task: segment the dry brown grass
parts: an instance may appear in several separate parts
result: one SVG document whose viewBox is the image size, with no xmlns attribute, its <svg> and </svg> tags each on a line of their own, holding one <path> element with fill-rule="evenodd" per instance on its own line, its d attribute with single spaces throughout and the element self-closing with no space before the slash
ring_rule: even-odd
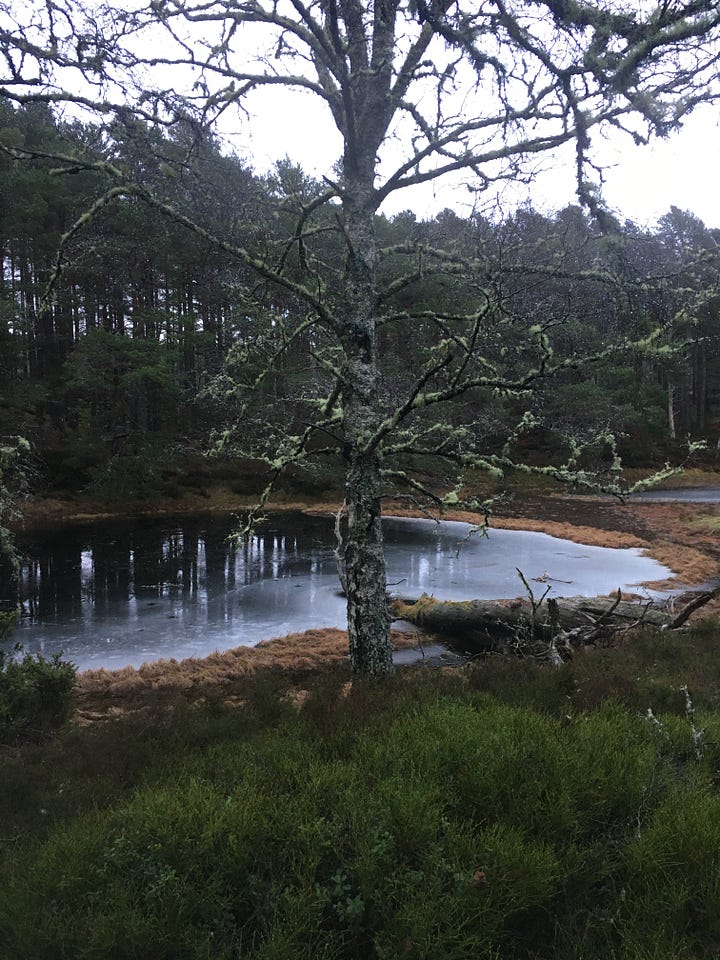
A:
<svg viewBox="0 0 720 960">
<path fill-rule="evenodd" d="M 340 665 L 347 662 L 348 639 L 346 631 L 334 628 L 309 630 L 262 642 L 253 647 L 241 646 L 222 652 L 216 652 L 204 658 L 163 659 L 144 664 L 140 668 L 128 667 L 117 670 L 90 670 L 79 674 L 76 702 L 78 720 L 86 722 L 109 718 L 116 715 L 144 708 L 151 702 L 156 706 L 182 698 L 195 700 L 211 690 L 229 700 L 237 700 L 237 692 L 245 681 L 260 673 L 277 673 L 291 679 L 306 676 L 327 667 Z M 417 634 L 392 630 L 391 635 L 394 650 L 406 649 L 417 645 Z"/>
<path fill-rule="evenodd" d="M 651 549 L 645 552 L 664 565 L 676 572 L 676 577 L 672 580 L 667 580 L 648 583 L 647 586 L 657 589 L 674 586 L 680 583 L 688 585 L 701 584 L 718 576 L 718 561 L 696 548 L 669 541 L 657 541 L 652 544 Z"/>
<path fill-rule="evenodd" d="M 704 533 L 711 533 L 716 535 L 720 535 L 720 515 L 716 514 L 706 515 L 697 518 L 694 525 L 699 532 Z"/>
<path fill-rule="evenodd" d="M 651 542 L 649 554 L 673 569 L 684 583 L 692 584 L 701 583 L 717 577 L 720 573 L 720 541 L 714 526 L 702 524 L 702 517 L 717 515 L 717 508 L 708 508 L 707 504 L 649 503 L 634 503 L 628 509 L 643 528 Z"/>
<path fill-rule="evenodd" d="M 556 521 L 546 521 L 520 518 L 501 518 L 493 519 L 493 526 L 503 529 L 528 530 L 545 533 L 554 537 L 588 545 L 612 548 L 647 548 L 651 545 L 643 538 L 633 534 L 622 531 L 607 530 Z"/>
</svg>

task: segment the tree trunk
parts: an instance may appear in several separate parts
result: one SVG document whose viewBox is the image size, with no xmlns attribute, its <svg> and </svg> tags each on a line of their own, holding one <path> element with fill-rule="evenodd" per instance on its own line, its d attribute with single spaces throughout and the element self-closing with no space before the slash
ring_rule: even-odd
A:
<svg viewBox="0 0 720 960">
<path fill-rule="evenodd" d="M 387 604 L 385 562 L 381 524 L 380 475 L 377 457 L 367 458 L 363 455 L 355 457 L 346 477 L 346 494 L 348 506 L 348 538 L 345 552 L 349 649 L 352 671 L 368 675 L 381 675 L 392 671 L 392 649 L 389 637 L 390 618 Z"/>
<path fill-rule="evenodd" d="M 667 386 L 667 401 L 668 427 L 670 439 L 675 440 L 676 436 L 675 409 L 675 387 L 673 382 L 669 380 Z"/>
<path fill-rule="evenodd" d="M 17 572 L 13 565 L 7 557 L 0 553 L 0 613 L 12 612 L 17 610 L 19 605 L 19 586 Z"/>
<path fill-rule="evenodd" d="M 347 588 L 347 613 L 350 661 L 353 672 L 377 676 L 392 671 L 392 649 L 389 636 L 390 619 L 386 598 L 386 581 L 381 514 L 382 479 L 378 450 L 368 448 L 368 441 L 375 433 L 379 420 L 376 326 L 376 263 L 372 185 L 372 168 L 362 176 L 354 158 L 348 178 L 348 188 L 344 206 L 346 239 L 348 248 L 342 334 L 345 357 L 343 369 L 343 404 L 345 419 L 346 497 L 348 512 L 348 530 L 345 557 Z"/>
<path fill-rule="evenodd" d="M 692 428 L 693 412 L 692 397 L 694 373 L 694 365 L 690 362 L 686 360 L 686 371 L 682 382 L 680 391 L 679 414 L 678 419 L 681 427 L 684 434 L 689 434 Z"/>
<path fill-rule="evenodd" d="M 696 421 L 697 431 L 701 434 L 705 432 L 706 426 L 707 392 L 707 371 L 706 344 L 704 339 L 700 339 L 695 346 L 695 389 Z"/>
</svg>

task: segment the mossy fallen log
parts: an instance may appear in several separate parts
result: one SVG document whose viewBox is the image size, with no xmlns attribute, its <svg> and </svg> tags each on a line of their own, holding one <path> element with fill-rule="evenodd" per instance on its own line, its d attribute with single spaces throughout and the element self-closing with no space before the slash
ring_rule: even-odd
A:
<svg viewBox="0 0 720 960">
<path fill-rule="evenodd" d="M 578 597 L 562 598 L 554 601 L 538 603 L 525 598 L 501 600 L 440 601 L 433 597 L 424 595 L 414 602 L 394 601 L 390 605 L 394 616 L 430 630 L 449 632 L 455 629 L 465 630 L 482 629 L 505 631 L 512 630 L 521 625 L 532 625 L 538 633 L 543 634 L 555 626 L 567 630 L 597 622 L 605 616 L 616 622 L 633 623 L 638 621 L 659 626 L 668 626 L 674 618 L 667 612 L 647 602 L 626 601 L 618 598 Z"/>
<path fill-rule="evenodd" d="M 430 632 L 469 641 L 473 649 L 492 649 L 499 641 L 520 638 L 551 642 L 555 636 L 576 634 L 586 642 L 595 634 L 605 634 L 639 623 L 666 628 L 672 626 L 674 618 L 669 612 L 649 602 L 626 601 L 619 596 L 612 598 L 570 597 L 539 602 L 524 598 L 500 600 L 441 601 L 425 595 L 413 602 L 398 600 L 390 602 L 394 618 L 407 621 Z"/>
</svg>

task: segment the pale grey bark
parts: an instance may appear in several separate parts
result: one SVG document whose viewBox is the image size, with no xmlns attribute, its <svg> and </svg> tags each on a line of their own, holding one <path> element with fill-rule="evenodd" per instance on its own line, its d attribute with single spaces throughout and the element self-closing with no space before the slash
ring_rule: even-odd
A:
<svg viewBox="0 0 720 960">
<path fill-rule="evenodd" d="M 347 621 L 351 667 L 355 672 L 378 676 L 392 670 L 392 651 L 389 635 L 389 613 L 387 608 L 385 562 L 381 521 L 382 474 L 378 447 L 369 445 L 380 420 L 378 393 L 376 254 L 374 219 L 376 201 L 372 187 L 375 145 L 366 135 L 360 148 L 345 156 L 345 185 L 347 192 L 345 207 L 344 230 L 347 246 L 346 287 L 343 298 L 342 337 L 345 359 L 342 374 L 342 399 L 344 415 L 345 456 L 347 464 L 345 496 L 348 510 L 348 526 L 345 560 L 347 591 Z"/>
</svg>

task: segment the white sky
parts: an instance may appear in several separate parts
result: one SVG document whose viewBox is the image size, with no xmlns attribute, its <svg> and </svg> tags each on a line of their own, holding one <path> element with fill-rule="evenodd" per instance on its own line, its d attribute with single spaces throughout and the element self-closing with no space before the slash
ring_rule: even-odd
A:
<svg viewBox="0 0 720 960">
<path fill-rule="evenodd" d="M 631 219 L 641 226 L 650 227 L 673 206 L 693 212 L 709 227 L 720 227 L 720 108 L 706 105 L 697 108 L 680 132 L 665 141 L 657 140 L 645 147 L 636 147 L 629 136 L 614 135 L 613 141 L 604 141 L 599 130 L 592 131 L 593 153 L 605 169 L 604 202 L 620 219 Z M 341 148 L 340 136 L 331 122 L 325 105 L 311 92 L 275 87 L 254 92 L 246 104 L 252 112 L 249 117 L 222 120 L 233 125 L 232 134 L 223 131 L 236 153 L 260 173 L 268 171 L 279 160 L 287 156 L 314 177 L 331 176 Z M 499 201 L 505 213 L 528 201 L 541 212 L 551 212 L 576 201 L 574 158 L 571 146 L 559 156 L 546 154 L 538 161 L 545 169 L 529 188 L 505 184 Z M 388 215 L 410 208 L 419 219 L 429 218 L 448 206 L 462 215 L 470 214 L 474 204 L 485 204 L 485 197 L 475 198 L 461 180 L 445 179 L 392 194 L 381 209 Z M 169 68 L 171 85 L 175 82 L 175 68 Z M 254 46 L 248 46 L 252 60 Z"/>
<path fill-rule="evenodd" d="M 623 219 L 632 219 L 641 226 L 651 226 L 673 206 L 692 211 L 710 227 L 720 227 L 720 115 L 717 108 L 701 107 L 686 121 L 683 130 L 664 141 L 657 140 L 647 147 L 636 147 L 629 137 L 617 137 L 611 142 L 604 141 L 597 131 L 593 135 L 595 154 L 607 167 L 603 194 L 606 205 Z M 311 94 L 290 92 L 285 90 L 281 105 L 275 97 L 256 109 L 254 120 L 240 128 L 232 138 L 236 151 L 250 161 L 257 172 L 264 172 L 286 155 L 303 167 L 307 173 L 319 177 L 330 174 L 340 148 L 339 136 L 327 119 L 322 107 Z M 569 150 L 564 163 L 561 157 L 544 157 L 543 164 L 546 168 L 532 188 L 505 188 L 501 202 L 507 210 L 529 199 L 540 211 L 553 211 L 575 201 L 573 153 Z M 430 217 L 446 207 L 455 208 L 460 215 L 471 212 L 472 197 L 462 184 L 441 181 L 435 184 L 401 191 L 391 196 L 381 210 L 389 215 L 405 209 L 412 209 L 420 219 Z"/>
</svg>

